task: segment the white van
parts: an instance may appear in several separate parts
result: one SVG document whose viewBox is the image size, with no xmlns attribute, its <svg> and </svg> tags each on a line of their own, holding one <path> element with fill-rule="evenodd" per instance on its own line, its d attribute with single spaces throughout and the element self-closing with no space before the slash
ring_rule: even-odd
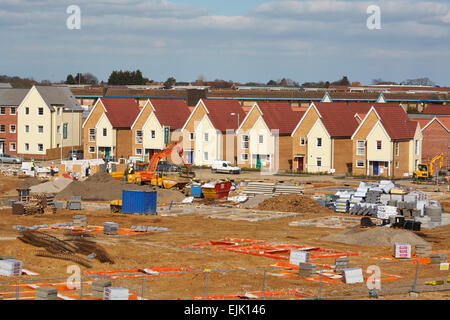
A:
<svg viewBox="0 0 450 320">
<path fill-rule="evenodd" d="M 241 171 L 241 169 L 240 168 L 235 166 L 229 161 L 218 160 L 214 160 L 212 164 L 212 168 L 211 169 L 212 173 L 220 172 L 221 173 L 239 174 Z"/>
</svg>

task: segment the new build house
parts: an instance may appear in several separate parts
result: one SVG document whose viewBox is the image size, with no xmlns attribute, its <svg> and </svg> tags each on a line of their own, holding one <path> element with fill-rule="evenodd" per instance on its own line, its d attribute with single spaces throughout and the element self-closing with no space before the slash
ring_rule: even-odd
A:
<svg viewBox="0 0 450 320">
<path fill-rule="evenodd" d="M 84 146 L 84 155 L 85 159 L 102 158 L 112 158 L 116 159 L 123 158 L 127 158 L 133 155 L 132 144 L 132 134 L 131 127 L 140 111 L 139 107 L 135 100 L 130 98 L 100 98 L 95 104 L 83 124 Z"/>
<path fill-rule="evenodd" d="M 410 176 L 417 167 L 421 160 L 422 150 L 422 134 L 418 123 L 410 120 L 407 114 L 401 106 L 381 105 L 377 105 L 372 107 L 365 116 L 352 136 L 353 146 L 353 174 L 392 177 Z"/>
<path fill-rule="evenodd" d="M 235 132 L 239 126 L 239 122 L 245 118 L 245 113 L 240 104 L 237 100 L 215 99 L 201 99 L 197 104 L 182 128 L 183 144 L 184 152 L 193 164 L 210 166 L 214 160 L 227 160 L 236 163 L 237 159 L 236 154 Z"/>
<path fill-rule="evenodd" d="M 181 137 L 181 129 L 190 115 L 190 111 L 184 99 L 148 99 L 131 127 L 132 135 L 131 143 L 134 157 L 143 157 L 147 160 L 151 158 L 153 154 L 167 147 L 167 143 L 177 142 Z M 192 163 L 192 153 L 190 153 L 190 158 L 186 159 Z M 167 140 L 165 142 L 165 137 L 168 133 Z M 174 132 L 180 132 L 179 134 L 174 134 Z"/>
<path fill-rule="evenodd" d="M 0 154 L 17 154 L 17 109 L 28 92 L 28 89 L 18 89 L 7 88 L 3 89 L 0 89 Z"/>
<path fill-rule="evenodd" d="M 297 123 L 304 113 L 303 111 L 294 111 L 288 102 L 259 102 L 254 104 L 241 124 L 237 132 L 237 138 L 238 164 L 242 167 L 270 169 L 272 171 L 292 169 L 292 141 L 291 134 Z"/>
<path fill-rule="evenodd" d="M 26 157 L 44 157 L 47 149 L 82 145 L 82 109 L 68 88 L 64 86 L 33 86 L 28 92 L 17 109 L 17 153 Z"/>
</svg>

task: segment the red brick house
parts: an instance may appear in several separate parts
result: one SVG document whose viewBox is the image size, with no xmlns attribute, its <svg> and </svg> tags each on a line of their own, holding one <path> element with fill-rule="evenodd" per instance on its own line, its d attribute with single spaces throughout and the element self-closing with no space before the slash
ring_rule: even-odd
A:
<svg viewBox="0 0 450 320">
<path fill-rule="evenodd" d="M 29 90 L 27 89 L 0 89 L 0 154 L 10 154 L 17 155 L 17 109 Z"/>
</svg>

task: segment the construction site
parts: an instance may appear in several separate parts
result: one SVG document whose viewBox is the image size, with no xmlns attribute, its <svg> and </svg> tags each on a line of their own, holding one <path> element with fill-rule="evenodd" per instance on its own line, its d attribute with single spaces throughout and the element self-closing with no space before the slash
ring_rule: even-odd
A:
<svg viewBox="0 0 450 320">
<path fill-rule="evenodd" d="M 418 184 L 410 180 L 388 181 L 362 181 L 352 178 L 313 175 L 285 176 L 261 176 L 259 172 L 243 172 L 239 175 L 212 173 L 207 169 L 195 169 L 183 177 L 182 173 L 151 174 L 151 169 L 131 176 L 122 171 L 107 172 L 105 164 L 92 167 L 93 174 L 88 176 L 74 174 L 63 165 L 54 177 L 42 169 L 39 174 L 27 175 L 18 167 L 4 170 L 0 182 L 2 195 L 0 213 L 0 297 L 4 300 L 199 300 L 272 299 L 280 300 L 343 299 L 449 299 L 449 269 L 450 199 L 446 184 Z M 149 184 L 139 181 L 148 178 Z"/>
</svg>

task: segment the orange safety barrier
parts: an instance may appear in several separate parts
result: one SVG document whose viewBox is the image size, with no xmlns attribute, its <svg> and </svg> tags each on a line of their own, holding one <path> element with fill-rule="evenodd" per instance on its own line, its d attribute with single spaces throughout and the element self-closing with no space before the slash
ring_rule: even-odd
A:
<svg viewBox="0 0 450 320">
<path fill-rule="evenodd" d="M 222 300 L 229 299 L 234 300 L 245 297 L 249 295 L 255 296 L 256 298 L 260 298 L 264 295 L 265 296 L 293 296 L 304 299 L 311 299 L 315 297 L 311 295 L 301 291 L 294 290 L 285 290 L 285 291 L 259 292 L 251 292 L 244 294 L 217 295 L 212 295 L 204 297 L 205 296 L 183 297 L 179 297 L 178 300 Z"/>
<path fill-rule="evenodd" d="M 186 267 L 175 267 L 171 268 L 146 268 L 149 270 L 160 273 L 162 274 L 149 274 L 143 269 L 119 270 L 99 271 L 95 271 L 85 272 L 85 274 L 110 275 L 105 277 L 112 279 L 123 278 L 147 277 L 154 277 L 173 276 L 180 275 L 184 272 L 188 271 L 192 271 L 193 269 Z M 143 274 L 127 275 L 119 275 L 122 273 L 141 273 Z"/>
<path fill-rule="evenodd" d="M 101 226 L 96 226 L 90 225 L 85 228 L 77 228 L 69 226 L 61 226 L 47 227 L 35 229 L 38 231 L 53 230 L 69 230 L 78 233 L 93 232 L 91 233 L 103 232 L 103 227 Z M 132 235 L 146 233 L 154 232 L 156 231 L 148 230 L 140 232 L 136 232 L 129 228 L 119 228 L 117 232 L 118 235 Z"/>
</svg>

